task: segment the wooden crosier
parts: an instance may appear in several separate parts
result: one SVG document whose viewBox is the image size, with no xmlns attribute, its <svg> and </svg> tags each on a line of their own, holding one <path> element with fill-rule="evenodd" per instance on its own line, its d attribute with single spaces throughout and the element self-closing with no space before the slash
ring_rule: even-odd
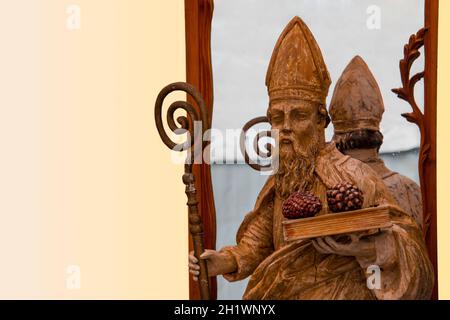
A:
<svg viewBox="0 0 450 320">
<path fill-rule="evenodd" d="M 207 143 L 202 140 L 204 131 L 209 129 L 210 125 L 207 117 L 205 103 L 200 94 L 193 86 L 187 83 L 179 82 L 168 85 L 162 89 L 157 98 L 155 105 L 155 123 L 160 136 L 165 145 L 170 149 L 176 151 L 181 151 L 188 150 L 188 154 L 186 159 L 184 168 L 185 172 L 182 179 L 186 187 L 185 191 L 188 201 L 187 201 L 189 221 L 189 229 L 194 245 L 194 253 L 199 261 L 200 270 L 199 279 L 200 292 L 202 300 L 210 300 L 209 282 L 206 261 L 199 258 L 204 251 L 204 238 L 202 220 L 198 210 L 198 205 L 197 192 L 195 186 L 195 177 L 192 171 L 192 167 L 195 160 L 202 156 Z M 169 107 L 167 111 L 167 122 L 168 126 L 173 133 L 178 134 L 188 133 L 188 137 L 184 143 L 177 144 L 171 140 L 164 129 L 162 117 L 162 108 L 164 100 L 170 93 L 178 90 L 183 91 L 190 95 L 198 106 L 198 110 L 188 102 L 180 101 L 173 102 Z M 189 117 L 183 116 L 178 117 L 175 122 L 175 112 L 179 109 L 185 110 Z M 197 122 L 201 122 L 201 131 L 196 133 L 193 126 Z"/>
</svg>

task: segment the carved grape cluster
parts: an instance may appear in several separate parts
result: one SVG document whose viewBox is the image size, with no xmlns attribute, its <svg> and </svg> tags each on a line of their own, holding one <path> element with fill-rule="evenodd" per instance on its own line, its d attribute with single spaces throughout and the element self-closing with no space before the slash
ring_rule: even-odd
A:
<svg viewBox="0 0 450 320">
<path fill-rule="evenodd" d="M 350 183 L 340 183 L 335 186 L 327 191 L 327 199 L 329 208 L 333 212 L 341 212 L 361 209 L 364 200 L 363 193 L 357 186 Z"/>
<path fill-rule="evenodd" d="M 316 215 L 322 208 L 322 204 L 319 198 L 315 196 L 311 193 L 305 192 L 293 192 L 284 202 L 282 206 L 282 212 L 284 217 L 290 219 L 294 219 L 311 217 Z"/>
</svg>

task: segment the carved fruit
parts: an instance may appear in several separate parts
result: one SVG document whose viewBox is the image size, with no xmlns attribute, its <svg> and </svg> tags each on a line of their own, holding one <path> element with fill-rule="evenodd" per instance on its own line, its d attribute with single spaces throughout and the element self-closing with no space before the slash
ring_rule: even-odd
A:
<svg viewBox="0 0 450 320">
<path fill-rule="evenodd" d="M 333 212 L 340 212 L 356 210 L 361 209 L 364 200 L 363 193 L 357 186 L 350 183 L 340 183 L 327 191 L 327 200 L 329 208 Z"/>
<path fill-rule="evenodd" d="M 291 219 L 305 218 L 315 216 L 322 208 L 322 204 L 319 198 L 315 196 L 311 193 L 299 192 L 294 192 L 283 202 L 282 209 L 283 216 L 286 218 Z"/>
</svg>

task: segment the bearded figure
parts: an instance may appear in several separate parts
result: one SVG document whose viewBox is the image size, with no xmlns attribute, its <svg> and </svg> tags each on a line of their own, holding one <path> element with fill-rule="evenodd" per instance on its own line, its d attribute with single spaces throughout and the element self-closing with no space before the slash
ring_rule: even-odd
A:
<svg viewBox="0 0 450 320">
<path fill-rule="evenodd" d="M 380 131 L 380 124 L 384 110 L 384 104 L 380 89 L 370 69 L 361 57 L 355 56 L 343 72 L 336 85 L 330 105 L 330 113 L 334 129 L 333 139 L 336 143 L 337 148 L 343 153 L 361 161 L 367 164 L 377 173 L 399 205 L 405 212 L 412 216 L 421 228 L 423 223 L 423 213 L 420 187 L 414 181 L 387 168 L 379 155 L 379 150 L 383 142 L 383 136 Z"/>
<path fill-rule="evenodd" d="M 279 170 L 267 180 L 258 197 L 253 210 L 246 215 L 237 233 L 236 245 L 224 247 L 218 251 L 208 249 L 199 257 L 206 260 L 210 276 L 223 275 L 229 282 L 251 277 L 242 299 L 429 299 L 433 285 L 433 272 L 419 228 L 412 218 L 406 214 L 396 217 L 392 227 L 370 236 L 349 235 L 351 241 L 343 242 L 334 237 L 327 237 L 286 242 L 283 236 L 283 223 L 282 203 L 294 191 L 308 191 L 319 197 L 323 205 L 318 215 L 330 213 L 327 203 L 326 191 L 339 183 L 348 182 L 358 186 L 364 193 L 363 208 L 395 203 L 382 181 L 369 166 L 338 151 L 334 142 L 326 143 L 324 130 L 330 120 L 327 113 L 325 102 L 331 81 L 320 50 L 311 32 L 299 17 L 294 17 L 286 27 L 279 38 L 272 55 L 266 78 L 270 102 L 267 114 L 273 130 L 278 130 Z M 381 271 L 381 282 L 379 287 L 371 289 L 367 286 L 368 266 L 377 265 Z M 189 259 L 189 268 L 195 280 L 199 273 L 198 261 L 191 252 Z"/>
</svg>

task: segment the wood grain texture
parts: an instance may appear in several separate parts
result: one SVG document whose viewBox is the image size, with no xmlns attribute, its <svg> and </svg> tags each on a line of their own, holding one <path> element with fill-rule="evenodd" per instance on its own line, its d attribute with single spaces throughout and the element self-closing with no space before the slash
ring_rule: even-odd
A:
<svg viewBox="0 0 450 320">
<path fill-rule="evenodd" d="M 436 133 L 437 115 L 437 68 L 438 46 L 438 24 L 439 0 L 426 0 L 425 17 L 425 26 L 428 31 L 425 37 L 425 101 L 424 112 L 425 134 L 425 144 L 421 148 L 419 162 L 423 183 L 422 187 L 424 212 L 423 215 L 425 219 L 424 224 L 428 224 L 428 229 L 426 235 L 426 242 L 429 255 L 435 270 L 435 284 L 432 299 L 438 299 L 438 281 L 437 248 L 437 218 L 436 175 L 436 141 L 437 137 Z"/>
<path fill-rule="evenodd" d="M 213 8 L 213 0 L 185 0 L 185 23 L 186 45 L 186 81 L 198 89 L 202 95 L 205 102 L 208 120 L 211 123 L 213 109 L 213 87 L 210 43 Z M 204 230 L 204 243 L 206 249 L 215 249 L 216 241 L 216 220 L 214 200 L 211 177 L 210 166 L 204 162 L 201 164 L 194 164 L 193 169 L 193 173 L 195 176 L 195 184 L 198 191 L 199 199 L 199 212 L 202 218 Z M 200 295 L 198 284 L 189 277 L 189 296 L 191 300 L 200 300 Z M 210 278 L 210 299 L 217 299 L 217 290 L 216 277 Z M 193 250 L 193 243 L 189 237 L 189 251 Z"/>
<path fill-rule="evenodd" d="M 328 236 L 337 235 L 376 229 L 388 228 L 392 226 L 391 215 L 399 214 L 399 210 L 393 207 L 387 206 L 379 206 L 381 207 L 368 208 L 340 213 L 331 213 L 309 218 L 289 220 L 283 222 L 283 228 L 285 241 L 293 241 Z"/>
</svg>

